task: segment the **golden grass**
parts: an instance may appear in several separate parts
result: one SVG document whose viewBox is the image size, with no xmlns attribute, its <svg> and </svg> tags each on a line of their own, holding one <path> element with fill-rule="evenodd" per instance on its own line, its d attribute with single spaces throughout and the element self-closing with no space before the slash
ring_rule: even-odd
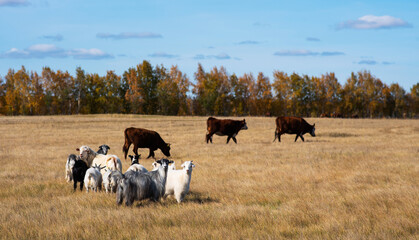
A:
<svg viewBox="0 0 419 240">
<path fill-rule="evenodd" d="M 317 137 L 305 136 L 306 142 L 294 141 L 295 135 L 283 135 L 280 143 L 272 143 L 274 136 L 274 118 L 246 117 L 249 130 L 240 132 L 237 138 L 238 144 L 231 143 L 226 146 L 226 137 L 213 136 L 214 144 L 205 144 L 206 117 L 181 117 L 118 115 L 90 115 L 80 116 L 0 117 L 0 220 L 0 239 L 270 239 L 289 238 L 324 239 L 418 239 L 419 233 L 419 120 L 324 119 L 306 119 L 311 123 L 315 122 Z M 130 126 L 152 129 L 160 132 L 163 138 L 172 144 L 172 155 L 178 167 L 182 161 L 193 160 L 197 164 L 192 176 L 191 191 L 184 203 L 178 205 L 173 198 L 160 203 L 145 201 L 135 203 L 134 207 L 116 206 L 115 195 L 100 193 L 72 192 L 72 185 L 64 181 L 64 168 L 67 156 L 81 145 L 88 145 L 95 149 L 102 144 L 108 144 L 111 148 L 110 152 L 122 158 L 123 130 Z M 143 159 L 141 163 L 150 169 L 152 161 Z M 139 149 L 143 157 L 148 155 L 148 149 Z M 124 170 L 128 168 L 130 162 L 122 159 Z M 158 149 L 155 156 L 163 157 Z"/>
</svg>

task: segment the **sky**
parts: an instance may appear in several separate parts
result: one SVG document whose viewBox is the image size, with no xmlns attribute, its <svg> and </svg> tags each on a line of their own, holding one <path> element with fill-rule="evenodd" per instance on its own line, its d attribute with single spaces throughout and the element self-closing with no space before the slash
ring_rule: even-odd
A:
<svg viewBox="0 0 419 240">
<path fill-rule="evenodd" d="M 252 72 L 255 77 L 261 71 L 272 80 L 274 71 L 279 71 L 319 77 L 323 74 L 334 72 L 340 83 L 344 84 L 353 72 L 367 70 L 386 84 L 398 83 L 407 91 L 419 81 L 419 0 L 402 0 L 398 1 L 380 0 L 361 1 L 327 0 L 322 1 L 312 0 L 291 1 L 273 0 L 211 0 L 207 1 L 185 0 L 117 0 L 0 0 L 0 76 L 4 77 L 10 69 L 18 70 L 23 66 L 29 71 L 41 72 L 43 67 L 47 66 L 54 70 L 67 71 L 74 76 L 76 68 L 80 67 L 88 73 L 106 74 L 109 69 L 121 75 L 127 70 L 147 59 L 153 66 L 163 64 L 167 69 L 175 65 L 193 81 L 199 62 L 208 73 L 214 67 L 224 66 L 229 74 L 241 75 Z"/>
</svg>

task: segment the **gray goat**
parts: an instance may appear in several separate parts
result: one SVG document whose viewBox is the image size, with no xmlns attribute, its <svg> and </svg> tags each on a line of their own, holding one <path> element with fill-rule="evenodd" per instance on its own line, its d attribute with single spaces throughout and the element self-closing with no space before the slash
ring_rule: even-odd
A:
<svg viewBox="0 0 419 240">
<path fill-rule="evenodd" d="M 118 205 L 121 205 L 124 199 L 126 206 L 131 206 L 135 200 L 150 199 L 154 201 L 159 201 L 165 192 L 165 186 L 167 175 L 168 165 L 174 162 L 167 159 L 162 159 L 157 161 L 160 165 L 157 171 L 142 173 L 134 171 L 129 171 L 124 174 L 124 178 L 120 180 L 117 190 L 116 199 Z"/>
</svg>

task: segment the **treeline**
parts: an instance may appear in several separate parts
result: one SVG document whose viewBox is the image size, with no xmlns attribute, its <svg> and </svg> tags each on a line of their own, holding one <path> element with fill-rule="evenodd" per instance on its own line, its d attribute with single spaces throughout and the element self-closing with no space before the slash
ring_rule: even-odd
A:
<svg viewBox="0 0 419 240">
<path fill-rule="evenodd" d="M 274 70 L 272 81 L 261 72 L 256 77 L 251 73 L 240 76 L 228 74 L 224 67 L 215 67 L 207 73 L 199 63 L 193 82 L 174 65 L 168 70 L 162 65 L 153 66 L 146 60 L 140 64 L 127 70 L 120 76 L 109 70 L 104 77 L 94 73 L 87 73 L 79 67 L 75 76 L 59 70 L 55 71 L 47 67 L 43 68 L 42 73 L 30 72 L 23 67 L 18 72 L 10 68 L 6 76 L 0 78 L 0 114 L 7 115 L 89 114 L 104 113 L 124 113 L 174 115 L 219 115 L 224 116 L 233 115 L 237 116 L 248 115 L 258 116 L 271 115 L 275 116 L 288 115 L 317 117 L 323 114 L 338 113 L 347 117 L 356 115 L 360 117 L 415 117 L 419 115 L 419 83 L 415 84 L 408 93 L 397 83 L 386 85 L 367 71 L 352 73 L 343 86 L 338 81 L 334 73 L 327 73 L 319 77 L 286 73 Z"/>
</svg>

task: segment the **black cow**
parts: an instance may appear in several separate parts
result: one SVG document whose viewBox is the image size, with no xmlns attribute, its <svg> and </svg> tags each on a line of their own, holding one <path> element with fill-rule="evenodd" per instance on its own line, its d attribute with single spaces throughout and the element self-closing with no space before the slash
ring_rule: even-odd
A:
<svg viewBox="0 0 419 240">
<path fill-rule="evenodd" d="M 149 148 L 149 155 L 147 158 L 154 157 L 154 150 L 160 149 L 166 157 L 170 157 L 170 144 L 165 142 L 160 136 L 157 132 L 150 130 L 139 128 L 135 128 L 131 127 L 124 130 L 125 142 L 123 148 L 124 155 L 126 159 L 129 148 L 131 144 L 134 144 L 133 148 L 133 152 L 138 156 L 138 148 Z"/>
<path fill-rule="evenodd" d="M 281 135 L 285 133 L 290 134 L 296 134 L 295 142 L 296 140 L 297 142 L 298 137 L 300 137 L 304 143 L 304 140 L 303 135 L 306 133 L 310 133 L 311 136 L 315 137 L 315 124 L 311 125 L 306 122 L 303 118 L 299 117 L 277 117 L 276 120 L 276 128 L 274 141 L 278 138 L 279 143 Z"/>
<path fill-rule="evenodd" d="M 227 144 L 228 144 L 230 139 L 232 138 L 237 145 L 237 141 L 235 137 L 241 129 L 242 130 L 248 130 L 247 125 L 245 119 L 241 121 L 226 119 L 218 119 L 211 117 L 209 117 L 207 121 L 207 128 L 206 141 L 208 144 L 209 140 L 212 144 L 212 138 L 213 134 L 215 134 L 219 136 L 223 136 L 227 135 L 228 136 L 227 140 Z"/>
</svg>

